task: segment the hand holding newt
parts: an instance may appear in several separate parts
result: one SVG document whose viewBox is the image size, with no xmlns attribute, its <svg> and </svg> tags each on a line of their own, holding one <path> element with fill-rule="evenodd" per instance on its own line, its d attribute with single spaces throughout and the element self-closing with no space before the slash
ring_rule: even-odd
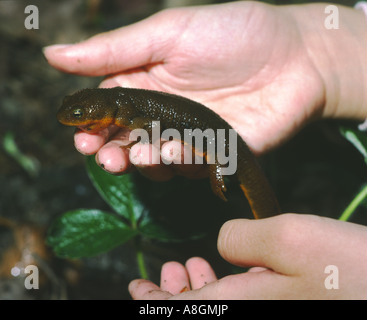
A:
<svg viewBox="0 0 367 320">
<path fill-rule="evenodd" d="M 224 130 L 227 137 L 223 135 L 223 143 L 226 153 L 230 153 L 229 143 L 236 144 L 236 154 L 232 155 L 235 159 L 236 175 L 245 194 L 248 199 L 254 215 L 257 218 L 269 217 L 280 213 L 278 203 L 272 190 L 250 150 L 242 139 L 229 140 L 228 135 L 232 128 L 221 118 L 211 110 L 196 102 L 183 97 L 157 91 L 116 87 L 108 89 L 85 89 L 65 98 L 62 106 L 57 115 L 58 119 L 62 124 L 78 127 L 88 133 L 96 133 L 112 125 L 129 129 L 146 129 L 151 139 L 153 122 L 160 122 L 159 138 L 163 130 L 173 128 L 179 132 L 181 139 L 185 134 L 185 130 L 189 129 L 193 131 L 199 129 L 201 133 L 209 129 L 216 135 L 211 138 L 207 138 L 208 142 L 217 145 L 221 143 L 217 133 L 217 129 Z M 211 156 L 215 159 L 208 165 L 209 176 L 213 192 L 225 201 L 226 199 L 223 193 L 226 189 L 222 172 L 223 167 L 218 158 L 218 151 Z M 207 161 L 209 157 L 207 147 L 199 152 L 204 152 Z"/>
<path fill-rule="evenodd" d="M 271 149 L 288 139 L 309 122 L 324 117 L 340 117 L 349 112 L 350 118 L 367 117 L 367 111 L 361 111 L 359 97 L 363 96 L 363 79 L 359 80 L 361 67 L 357 66 L 344 70 L 345 58 L 341 51 L 339 42 L 343 41 L 343 47 L 353 48 L 355 42 L 347 36 L 353 31 L 347 27 L 357 23 L 363 28 L 365 23 L 363 13 L 355 19 L 353 9 L 344 8 L 345 29 L 341 29 L 337 37 L 328 43 L 329 47 L 318 47 L 316 42 L 328 36 L 330 32 L 322 26 L 313 24 L 313 19 L 322 21 L 325 17 L 323 4 L 278 7 L 249 1 L 218 5 L 165 10 L 135 24 L 98 35 L 78 44 L 49 46 L 45 50 L 45 56 L 52 66 L 66 72 L 86 76 L 109 76 L 101 83 L 100 87 L 133 87 L 174 93 L 201 103 L 214 111 L 237 131 L 256 155 Z M 131 154 L 120 152 L 122 130 L 110 127 L 96 136 L 78 132 L 75 137 L 76 148 L 83 154 L 97 154 L 97 158 L 108 172 L 119 173 L 130 169 L 130 158 L 137 161 L 133 163 L 146 175 L 154 179 L 170 179 L 176 172 L 169 166 L 153 166 L 139 165 L 149 154 L 148 149 L 132 148 Z M 365 39 L 362 31 L 353 35 L 357 39 Z M 324 61 L 334 61 L 332 66 Z M 208 18 L 216 23 L 208 23 Z M 339 83 L 336 79 L 346 79 Z M 302 23 L 309 27 L 301 28 Z M 338 73 L 335 79 L 330 77 Z"/>
<path fill-rule="evenodd" d="M 108 75 L 100 87 L 135 87 L 168 92 L 181 95 L 204 104 L 215 112 L 237 131 L 256 155 L 267 151 L 288 139 L 310 121 L 322 118 L 345 118 L 363 120 L 367 117 L 366 80 L 367 24 L 363 12 L 339 5 L 340 30 L 325 29 L 325 4 L 315 4 L 284 6 L 273 6 L 258 2 L 245 1 L 218 5 L 165 10 L 135 24 L 96 36 L 75 45 L 59 45 L 46 48 L 45 55 L 51 65 L 66 72 L 89 76 Z M 220 254 L 232 264 L 259 267 L 252 270 L 261 271 L 233 275 L 217 280 L 207 264 L 194 270 L 188 266 L 162 269 L 163 283 L 160 288 L 148 281 L 133 281 L 129 289 L 134 299 L 229 299 L 342 298 L 366 298 L 366 279 L 363 273 L 367 265 L 365 253 L 366 227 L 315 217 L 289 214 L 267 219 L 243 222 L 236 220 L 226 223 L 219 236 L 218 245 Z M 102 130 L 98 136 L 79 131 L 74 138 L 78 150 L 85 154 L 96 154 L 107 170 L 115 173 L 127 170 L 130 166 L 129 155 L 120 152 L 122 129 L 111 128 Z M 323 266 L 334 263 L 339 267 L 340 277 L 347 280 L 336 291 L 326 291 L 322 281 L 325 277 Z M 143 166 L 139 169 L 152 178 L 169 177 L 175 173 L 167 166 Z M 134 159 L 150 156 L 147 149 L 130 150 Z M 200 274 L 208 277 L 206 283 L 198 281 Z M 189 291 L 179 293 L 187 282 Z"/>
<path fill-rule="evenodd" d="M 51 65 L 65 72 L 86 76 L 108 76 L 99 86 L 104 87 L 134 87 L 167 92 L 180 95 L 201 103 L 214 111 L 237 131 L 255 154 L 260 154 L 276 146 L 293 135 L 304 124 L 320 114 L 321 104 L 326 98 L 323 80 L 309 57 L 301 34 L 289 31 L 297 28 L 294 17 L 280 12 L 278 8 L 255 2 L 238 2 L 229 4 L 166 10 L 158 13 L 138 23 L 95 36 L 83 42 L 72 45 L 58 45 L 45 48 L 45 55 Z M 106 131 L 100 138 L 84 134 L 76 136 L 76 148 L 84 154 L 98 153 L 98 157 L 105 165 L 105 170 L 116 173 L 129 167 L 129 158 L 110 151 L 115 148 L 116 139 L 109 139 L 116 134 L 116 130 Z M 152 175 L 154 170 L 163 171 L 163 175 L 172 176 L 171 169 L 163 166 L 146 169 Z M 208 23 L 208 19 L 217 23 Z M 276 47 L 277 55 L 273 54 Z M 120 158 L 115 162 L 114 157 Z"/>
</svg>

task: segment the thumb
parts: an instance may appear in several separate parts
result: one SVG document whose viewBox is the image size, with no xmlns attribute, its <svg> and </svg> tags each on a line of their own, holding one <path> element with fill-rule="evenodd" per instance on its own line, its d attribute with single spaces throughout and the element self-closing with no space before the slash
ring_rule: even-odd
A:
<svg viewBox="0 0 367 320">
<path fill-rule="evenodd" d="M 318 230 L 316 226 L 320 219 L 308 215 L 285 214 L 265 219 L 253 220 L 240 219 L 227 221 L 221 228 L 218 238 L 218 249 L 223 258 L 232 264 L 244 267 L 254 266 L 267 268 L 279 273 L 291 275 L 299 272 L 307 261 L 308 256 L 313 255 L 312 242 L 320 237 L 314 233 Z M 306 255 L 299 255 L 303 251 Z"/>
<path fill-rule="evenodd" d="M 52 45 L 44 48 L 44 54 L 50 65 L 64 72 L 88 76 L 100 76 L 117 73 L 127 70 L 143 66 L 160 62 L 165 58 L 167 52 L 174 42 L 177 27 L 173 25 L 175 20 L 170 18 L 170 11 L 163 11 L 146 19 L 131 25 L 107 32 L 99 34 L 77 44 L 62 44 Z"/>
</svg>

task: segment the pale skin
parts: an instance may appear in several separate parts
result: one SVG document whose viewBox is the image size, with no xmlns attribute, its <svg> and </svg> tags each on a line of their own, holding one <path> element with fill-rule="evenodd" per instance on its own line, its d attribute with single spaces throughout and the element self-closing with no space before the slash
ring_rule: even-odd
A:
<svg viewBox="0 0 367 320">
<path fill-rule="evenodd" d="M 95 36 L 76 45 L 58 45 L 45 48 L 45 55 L 51 65 L 65 72 L 91 76 L 110 75 L 101 83 L 101 87 L 125 86 L 158 90 L 179 94 L 200 102 L 215 111 L 237 130 L 256 154 L 261 154 L 277 146 L 293 135 L 309 122 L 322 118 L 345 118 L 363 121 L 367 116 L 367 19 L 361 11 L 339 5 L 340 25 L 338 30 L 328 30 L 324 25 L 326 4 L 316 4 L 278 7 L 256 2 L 238 2 L 219 5 L 165 10 L 135 24 Z M 249 272 L 226 276 L 218 281 L 209 263 L 200 258 L 191 258 L 184 266 L 176 262 L 169 262 L 162 267 L 161 282 L 159 286 L 147 280 L 135 280 L 130 283 L 129 290 L 133 299 L 367 299 L 367 281 L 364 275 L 367 267 L 367 227 L 311 215 L 285 214 L 277 217 L 260 220 L 232 220 L 224 224 L 218 236 L 218 249 L 223 258 L 236 265 L 253 267 Z M 144 164 L 149 154 L 149 146 L 135 145 L 130 151 L 121 149 L 121 145 L 126 144 L 126 132 L 111 127 L 96 135 L 79 132 L 75 135 L 75 147 L 83 154 L 96 154 L 98 161 L 111 173 L 125 172 L 135 166 L 145 175 L 157 180 L 167 180 L 177 173 L 190 176 L 196 168 Z M 323 282 L 327 276 L 324 272 L 326 265 L 336 265 L 339 270 L 339 290 L 327 290 Z M 180 145 L 166 142 L 160 157 L 170 157 Z"/>
</svg>

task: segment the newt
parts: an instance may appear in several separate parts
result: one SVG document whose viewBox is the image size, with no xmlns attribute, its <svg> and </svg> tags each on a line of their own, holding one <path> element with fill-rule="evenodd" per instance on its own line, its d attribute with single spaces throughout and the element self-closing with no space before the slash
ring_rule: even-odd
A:
<svg viewBox="0 0 367 320">
<path fill-rule="evenodd" d="M 139 128 L 149 130 L 153 121 L 159 121 L 162 131 L 169 128 L 174 128 L 183 135 L 185 129 L 199 129 L 203 131 L 209 128 L 217 132 L 217 129 L 223 129 L 227 131 L 232 128 L 228 123 L 212 110 L 197 102 L 181 96 L 157 91 L 132 88 L 114 87 L 116 88 L 104 88 L 84 89 L 64 98 L 63 103 L 57 114 L 58 121 L 64 125 L 77 127 L 89 133 L 97 132 L 109 126 L 114 125 L 132 130 Z M 237 169 L 235 174 L 239 181 L 240 186 L 248 201 L 255 218 L 264 218 L 276 215 L 281 212 L 275 195 L 255 157 L 243 139 L 239 137 L 237 141 Z M 223 166 L 216 160 L 208 165 L 209 178 L 213 193 L 226 201 L 224 194 L 226 188 L 221 170 Z M 228 150 L 228 139 L 224 139 L 226 150 Z"/>
</svg>

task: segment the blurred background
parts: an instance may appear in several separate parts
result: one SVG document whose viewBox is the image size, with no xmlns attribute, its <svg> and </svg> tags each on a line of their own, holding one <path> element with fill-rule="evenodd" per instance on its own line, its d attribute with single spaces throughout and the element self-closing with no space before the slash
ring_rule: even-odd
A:
<svg viewBox="0 0 367 320">
<path fill-rule="evenodd" d="M 129 243 L 110 252 L 89 259 L 69 260 L 57 258 L 45 244 L 45 234 L 52 221 L 66 211 L 77 208 L 91 208 L 108 209 L 106 203 L 101 199 L 89 180 L 85 168 L 84 157 L 75 150 L 73 144 L 73 130 L 61 126 L 57 121 L 55 115 L 64 96 L 85 87 L 97 87 L 101 79 L 82 77 L 64 74 L 51 68 L 43 57 L 42 48 L 49 44 L 78 42 L 95 34 L 133 23 L 167 7 L 219 3 L 226 1 L 194 0 L 134 0 L 77 0 L 31 1 L 39 10 L 39 30 L 27 30 L 23 25 L 27 15 L 23 12 L 30 1 L 2 1 L 0 3 L 0 182 L 0 299 L 129 299 L 127 288 L 128 282 L 139 276 L 136 268 L 134 255 Z M 285 211 L 310 213 L 338 218 L 365 181 L 365 165 L 361 156 L 339 133 L 338 127 L 340 123 L 324 121 L 309 126 L 285 145 L 260 159 Z M 147 243 L 146 257 L 150 278 L 158 283 L 161 264 L 169 260 L 177 260 L 183 263 L 189 256 L 198 255 L 208 259 L 216 267 L 217 275 L 222 276 L 233 271 L 216 252 L 215 237 L 211 240 L 201 240 L 180 244 L 167 244 Z M 26 264 L 35 264 L 41 269 L 39 290 L 27 290 L 24 286 L 24 278 L 16 273 Z M 362 211 L 353 217 L 354 222 L 367 224 Z M 270 1 L 276 4 L 302 3 L 300 1 Z M 355 1 L 332 1 L 352 6 Z"/>
</svg>

